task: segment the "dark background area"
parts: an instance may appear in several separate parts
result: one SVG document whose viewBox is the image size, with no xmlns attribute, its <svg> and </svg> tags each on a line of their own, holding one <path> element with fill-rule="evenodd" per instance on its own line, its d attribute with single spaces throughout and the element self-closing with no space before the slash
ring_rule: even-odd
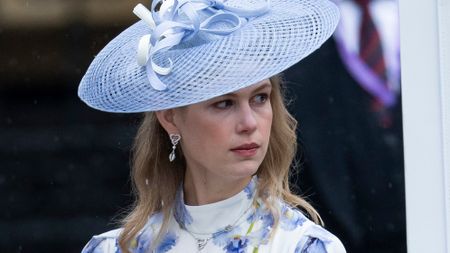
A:
<svg viewBox="0 0 450 253">
<path fill-rule="evenodd" d="M 91 236 L 116 227 L 116 221 L 133 200 L 130 194 L 129 167 L 129 151 L 141 114 L 114 114 L 97 111 L 86 106 L 77 98 L 77 87 L 82 76 L 95 55 L 105 44 L 126 27 L 136 21 L 131 11 L 137 1 L 128 1 L 116 16 L 108 13 L 98 18 L 108 2 L 99 0 L 80 3 L 71 0 L 66 2 L 71 4 L 65 15 L 30 18 L 20 13 L 9 19 L 5 18 L 5 11 L 15 10 L 11 0 L 0 0 L 0 198 L 2 202 L 0 212 L 0 252 L 68 252 L 79 252 Z M 372 188 L 354 184 L 353 193 L 346 197 L 353 199 L 352 206 L 360 211 L 355 226 L 364 228 L 358 240 L 359 249 L 379 248 L 378 252 L 406 252 L 403 182 L 402 148 L 398 147 L 393 155 L 396 163 L 395 178 L 387 174 L 381 179 L 392 183 L 396 191 L 389 197 L 383 191 L 373 199 L 361 201 Z M 333 102 L 350 95 L 335 85 L 334 90 L 318 85 L 308 87 L 308 83 L 318 83 L 320 75 L 306 74 L 319 66 L 317 62 L 331 56 L 326 49 L 329 45 L 289 71 L 285 77 L 299 86 L 290 92 L 296 92 L 296 97 L 305 103 L 291 105 L 291 110 L 305 110 L 295 112 L 300 122 L 301 141 L 308 141 L 308 137 L 302 137 L 303 133 L 315 128 L 327 136 L 341 136 L 359 141 L 360 134 L 351 134 L 357 125 L 351 128 L 331 129 L 329 123 L 340 122 L 339 111 L 331 112 L 329 108 L 341 108 Z M 324 218 L 328 229 L 340 237 L 351 253 L 354 238 L 347 228 L 352 223 L 342 224 L 325 198 L 321 196 L 312 169 L 316 164 L 308 157 L 314 152 L 309 144 L 303 144 L 302 169 L 298 179 L 301 192 L 309 196 Z M 59 1 L 15 1 L 16 6 L 42 11 Z M 382 226 L 375 232 L 376 228 L 366 227 L 377 223 L 374 214 L 393 216 L 393 230 L 387 230 Z M 328 105 L 318 115 L 305 105 Z M 86 15 L 90 2 L 98 15 Z M 329 146 L 338 145 L 340 139 L 335 137 Z M 345 175 L 335 180 L 351 180 Z M 375 149 L 367 154 L 376 154 L 379 150 Z M 383 196 L 388 197 L 389 202 L 383 201 Z M 389 247 L 395 251 L 383 250 Z M 382 204 L 382 210 L 376 210 Z M 333 146 L 339 149 L 343 146 Z"/>
<path fill-rule="evenodd" d="M 388 126 L 380 124 L 378 114 L 372 110 L 373 97 L 364 90 L 350 75 L 339 57 L 334 39 L 332 37 L 319 49 L 301 62 L 286 71 L 285 75 L 289 96 L 292 100 L 289 107 L 299 123 L 298 134 L 300 165 L 300 172 L 295 179 L 300 189 L 298 193 L 308 198 L 318 210 L 325 222 L 325 227 L 337 235 L 343 242 L 348 252 L 383 253 L 406 253 L 406 233 L 402 123 L 401 96 L 395 105 L 387 109 L 393 122 Z"/>
<path fill-rule="evenodd" d="M 91 109 L 77 98 L 77 86 L 85 70 L 97 52 L 110 40 L 134 20 L 131 11 L 124 16 L 110 17 L 107 21 L 96 22 L 64 15 L 49 17 L 44 21 L 25 16 L 16 20 L 2 20 L 1 12 L 8 6 L 7 1 L 0 1 L 0 198 L 2 202 L 0 210 L 0 252 L 43 252 L 79 252 L 92 235 L 114 228 L 121 212 L 132 202 L 129 178 L 129 151 L 140 117 L 135 114 L 110 114 Z M 42 11 L 46 4 L 50 7 L 51 1 L 30 1 L 30 7 Z M 17 1 L 17 6 L 25 8 L 28 1 Z M 135 4 L 130 1 L 126 5 L 130 11 Z M 77 2 L 69 1 L 74 7 Z"/>
</svg>

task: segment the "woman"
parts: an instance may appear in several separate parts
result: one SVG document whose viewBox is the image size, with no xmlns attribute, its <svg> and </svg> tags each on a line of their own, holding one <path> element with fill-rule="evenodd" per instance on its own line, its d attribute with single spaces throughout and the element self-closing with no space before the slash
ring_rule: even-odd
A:
<svg viewBox="0 0 450 253">
<path fill-rule="evenodd" d="M 169 0 L 153 2 L 151 12 L 139 4 L 134 11 L 142 20 L 126 30 L 107 45 L 93 61 L 79 87 L 79 97 L 93 108 L 111 112 L 146 112 L 135 141 L 132 177 L 136 192 L 137 199 L 132 211 L 124 220 L 123 227 L 94 237 L 84 248 L 83 252 L 332 252 L 346 252 L 339 240 L 316 223 L 321 223 L 319 215 L 306 201 L 290 193 L 288 181 L 289 170 L 296 148 L 296 122 L 286 110 L 278 73 L 305 57 L 326 40 L 335 28 L 338 18 L 337 8 L 326 0 L 290 1 L 250 1 Z"/>
</svg>

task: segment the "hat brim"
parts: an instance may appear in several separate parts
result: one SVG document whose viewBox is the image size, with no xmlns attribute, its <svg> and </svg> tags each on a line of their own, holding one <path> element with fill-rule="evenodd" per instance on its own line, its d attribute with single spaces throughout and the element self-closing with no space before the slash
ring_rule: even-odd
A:
<svg viewBox="0 0 450 253">
<path fill-rule="evenodd" d="M 281 72 L 301 60 L 315 50 L 329 38 L 335 29 L 339 18 L 339 11 L 334 4 L 326 0 L 278 0 L 272 0 L 270 12 L 249 22 L 236 32 L 217 40 L 187 48 L 174 48 L 156 57 L 156 61 L 169 57 L 173 62 L 172 72 L 165 76 L 160 76 L 160 80 L 168 86 L 168 90 L 160 91 L 153 89 L 147 78 L 145 67 L 139 66 L 136 59 L 136 52 L 139 40 L 142 36 L 151 33 L 150 28 L 142 21 L 135 23 L 107 44 L 95 58 L 81 81 L 78 92 L 79 97 L 90 106 L 99 110 L 111 112 L 134 112 L 155 111 L 183 106 L 200 102 L 244 88 Z"/>
</svg>

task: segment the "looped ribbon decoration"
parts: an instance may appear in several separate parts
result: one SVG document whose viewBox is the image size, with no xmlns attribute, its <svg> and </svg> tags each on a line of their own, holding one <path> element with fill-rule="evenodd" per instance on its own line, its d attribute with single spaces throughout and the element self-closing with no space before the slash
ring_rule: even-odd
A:
<svg viewBox="0 0 450 253">
<path fill-rule="evenodd" d="M 177 45 L 194 37 L 198 32 L 202 32 L 214 35 L 226 36 L 239 29 L 246 24 L 249 19 L 262 15 L 270 10 L 269 0 L 264 1 L 264 4 L 260 7 L 252 9 L 245 9 L 228 6 L 224 3 L 228 0 L 155 0 L 152 4 L 150 12 L 144 5 L 139 4 L 134 8 L 133 13 L 146 23 L 152 30 L 151 34 L 144 35 L 140 38 L 137 49 L 137 63 L 141 66 L 145 66 L 148 80 L 154 89 L 160 91 L 167 89 L 167 85 L 160 80 L 158 75 L 167 75 L 171 73 L 174 64 L 170 58 L 167 59 L 169 66 L 164 68 L 154 62 L 153 57 L 156 53 L 166 51 Z M 232 27 L 217 29 L 209 27 L 216 22 L 227 22 Z M 205 13 L 209 15 L 205 20 L 200 19 L 199 12 Z M 159 12 L 154 11 L 160 3 Z"/>
</svg>

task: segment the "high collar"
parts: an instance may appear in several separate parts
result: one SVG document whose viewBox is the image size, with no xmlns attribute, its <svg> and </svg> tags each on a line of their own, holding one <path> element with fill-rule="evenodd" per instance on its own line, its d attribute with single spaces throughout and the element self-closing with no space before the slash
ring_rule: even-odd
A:
<svg viewBox="0 0 450 253">
<path fill-rule="evenodd" d="M 217 202 L 209 204 L 197 206 L 190 206 L 185 204 L 182 185 L 179 190 L 176 197 L 174 209 L 174 216 L 180 227 L 190 232 L 200 236 L 215 233 L 225 229 L 228 226 L 232 226 L 237 225 L 249 217 L 252 213 L 251 211 L 255 193 L 257 180 L 256 175 L 243 190 L 237 194 L 227 199 Z"/>
</svg>

